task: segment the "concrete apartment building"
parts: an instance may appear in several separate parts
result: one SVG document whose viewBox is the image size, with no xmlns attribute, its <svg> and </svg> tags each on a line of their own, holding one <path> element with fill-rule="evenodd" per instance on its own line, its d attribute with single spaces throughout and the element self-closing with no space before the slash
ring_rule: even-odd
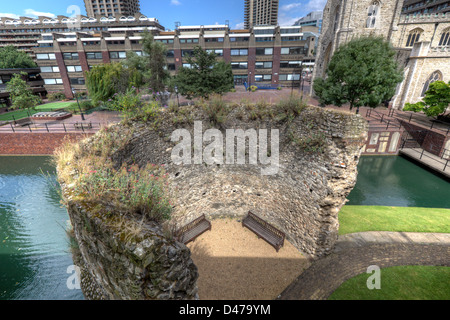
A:
<svg viewBox="0 0 450 320">
<path fill-rule="evenodd" d="M 408 15 L 412 15 L 433 14 L 450 12 L 450 0 L 432 0 L 434 1 L 426 0 L 405 0 L 404 5 L 402 10 L 402 14 Z"/>
<path fill-rule="evenodd" d="M 249 29 L 255 26 L 267 25 L 276 26 L 278 23 L 278 14 L 279 0 L 245 0 L 244 25 L 245 29 Z"/>
<path fill-rule="evenodd" d="M 323 11 L 314 11 L 309 13 L 304 17 L 300 19 L 296 22 L 295 21 L 294 26 L 313 26 L 318 27 L 319 31 L 319 35 L 320 34 L 322 26 L 323 18 Z"/>
<path fill-rule="evenodd" d="M 103 31 L 122 32 L 124 27 L 134 28 L 133 31 L 139 31 L 145 29 L 163 31 L 164 27 L 160 25 L 157 19 L 151 18 L 138 14 L 131 16 L 125 16 L 118 14 L 114 14 L 116 15 L 91 17 L 84 16 L 70 17 L 60 15 L 55 18 L 46 17 L 42 16 L 37 18 L 22 17 L 15 19 L 4 17 L 0 17 L 0 47 L 12 45 L 26 52 L 33 58 L 35 58 L 35 49 L 39 46 L 44 45 L 37 42 L 44 39 L 44 35 L 55 33 L 81 32 L 96 33 Z"/>
<path fill-rule="evenodd" d="M 107 16 L 114 15 L 118 14 L 128 16 L 133 16 L 136 14 L 140 13 L 140 7 L 139 0 L 84 0 L 85 5 L 87 14 L 90 18 L 98 15 Z"/>
<path fill-rule="evenodd" d="M 189 67 L 186 58 L 193 53 L 194 48 L 198 46 L 215 53 L 217 57 L 231 63 L 236 85 L 244 82 L 253 83 L 262 83 L 277 86 L 292 86 L 294 82 L 300 82 L 301 67 L 306 68 L 315 60 L 312 54 L 317 39 L 313 37 L 304 37 L 304 32 L 313 30 L 317 32 L 317 28 L 307 26 L 303 31 L 301 27 L 284 27 L 274 26 L 256 27 L 245 30 L 231 30 L 228 25 L 213 25 L 209 26 L 179 26 L 173 31 L 165 31 L 154 28 L 152 32 L 156 41 L 164 43 L 168 47 L 167 60 L 167 67 L 173 75 L 182 66 Z M 141 30 L 128 26 L 118 31 L 114 28 L 108 28 L 98 33 L 87 32 L 61 33 L 44 34 L 44 40 L 39 41 L 39 46 L 36 50 L 36 60 L 41 70 L 41 74 L 48 92 L 64 92 L 69 99 L 72 95 L 72 88 L 79 90 L 86 90 L 83 73 L 97 64 L 103 63 L 118 62 L 126 58 L 126 51 L 133 51 L 142 55 Z"/>
</svg>

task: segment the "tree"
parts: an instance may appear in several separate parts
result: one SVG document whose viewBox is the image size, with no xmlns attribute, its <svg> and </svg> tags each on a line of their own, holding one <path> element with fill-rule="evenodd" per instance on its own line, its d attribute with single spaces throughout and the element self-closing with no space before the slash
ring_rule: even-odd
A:
<svg viewBox="0 0 450 320">
<path fill-rule="evenodd" d="M 0 69 L 16 69 L 33 68 L 37 67 L 36 63 L 23 51 L 19 51 L 16 47 L 10 45 L 0 49 Z"/>
<path fill-rule="evenodd" d="M 191 67 L 181 67 L 175 79 L 175 83 L 178 87 L 179 92 L 189 98 L 198 97 L 208 98 L 212 94 L 222 94 L 231 90 L 234 86 L 233 75 L 231 65 L 222 61 L 217 61 L 215 53 L 208 53 L 200 47 L 196 47 L 194 51 L 193 57 L 188 57 L 187 62 Z"/>
<path fill-rule="evenodd" d="M 14 74 L 10 81 L 7 84 L 7 91 L 9 92 L 12 103 L 12 108 L 15 109 L 24 108 L 22 109 L 28 108 L 26 109 L 32 108 L 38 105 L 42 101 L 39 97 L 33 94 L 32 89 L 28 86 L 26 82 L 23 78 L 27 76 L 27 73 L 21 71 L 20 75 L 19 73 Z"/>
<path fill-rule="evenodd" d="M 394 96 L 397 85 L 403 78 L 402 73 L 394 57 L 395 53 L 389 42 L 380 37 L 368 36 L 364 36 L 353 40 L 339 48 L 333 56 L 327 69 L 327 79 L 318 78 L 314 82 L 313 88 L 321 103 L 326 105 L 333 104 L 340 107 L 344 104 L 349 103 L 351 109 L 357 106 L 359 113 L 359 107 L 364 106 L 368 106 L 374 108 L 378 106 L 382 103 L 389 100 Z"/>
<path fill-rule="evenodd" d="M 167 47 L 162 43 L 154 41 L 153 35 L 147 31 L 145 31 L 142 36 L 143 37 L 142 41 L 143 55 L 140 56 L 133 52 L 127 52 L 127 60 L 123 62 L 125 66 L 136 69 L 142 74 L 144 82 L 150 86 L 154 92 L 163 92 L 170 78 L 170 74 L 166 68 L 166 61 Z"/>
<path fill-rule="evenodd" d="M 140 87 L 142 84 L 142 75 L 135 69 L 131 67 L 126 67 L 120 63 L 113 63 L 111 64 L 102 64 L 94 66 L 90 71 L 86 72 L 86 86 L 89 92 L 89 94 L 94 103 L 101 101 L 105 102 L 113 97 L 117 93 L 124 93 L 129 89 L 133 87 Z"/>
<path fill-rule="evenodd" d="M 415 104 L 406 103 L 403 110 L 408 111 L 419 112 L 423 112 L 429 117 L 438 117 L 444 115 L 450 104 L 450 81 L 448 84 L 442 81 L 435 81 L 429 85 L 429 90 L 425 94 L 425 96 L 422 101 Z"/>
</svg>

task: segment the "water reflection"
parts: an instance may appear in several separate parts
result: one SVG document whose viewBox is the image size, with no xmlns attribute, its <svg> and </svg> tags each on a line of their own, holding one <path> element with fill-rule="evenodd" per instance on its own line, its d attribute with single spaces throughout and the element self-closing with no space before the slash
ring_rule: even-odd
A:
<svg viewBox="0 0 450 320">
<path fill-rule="evenodd" d="M 349 196 L 349 200 L 348 205 L 375 205 L 386 206 L 419 207 L 450 208 L 450 183 L 428 171 L 401 157 L 389 156 L 365 156 L 360 159 L 358 178 L 357 184 Z"/>
<path fill-rule="evenodd" d="M 49 163 L 49 157 L 0 157 L 0 299 L 40 299 L 63 300 L 84 299 L 80 290 L 69 290 L 66 285 L 66 281 L 69 276 L 66 272 L 68 267 L 73 264 L 65 231 L 65 227 L 69 219 L 65 208 L 61 207 L 57 191 L 54 187 L 55 179 L 55 169 Z M 48 176 L 41 175 L 41 169 L 48 174 Z"/>
</svg>

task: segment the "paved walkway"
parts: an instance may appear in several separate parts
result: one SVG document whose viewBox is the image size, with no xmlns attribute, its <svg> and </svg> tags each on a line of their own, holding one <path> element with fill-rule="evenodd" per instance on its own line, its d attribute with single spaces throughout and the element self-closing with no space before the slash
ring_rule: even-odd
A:
<svg viewBox="0 0 450 320">
<path fill-rule="evenodd" d="M 322 259 L 316 261 L 306 270 L 278 297 L 282 300 L 325 300 L 345 281 L 366 271 L 369 266 L 376 265 L 382 268 L 405 265 L 419 265 L 450 266 L 450 234 L 387 232 L 365 232 L 341 236 L 337 243 L 334 253 Z"/>
<path fill-rule="evenodd" d="M 431 153 L 420 148 L 404 148 L 399 151 L 399 153 L 404 155 L 441 174 L 450 179 L 450 159 L 444 158 L 439 157 Z"/>
</svg>

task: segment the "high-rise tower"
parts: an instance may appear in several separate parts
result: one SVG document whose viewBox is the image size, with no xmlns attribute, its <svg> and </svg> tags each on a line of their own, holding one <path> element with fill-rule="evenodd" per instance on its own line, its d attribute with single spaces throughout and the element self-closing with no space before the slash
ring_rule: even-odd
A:
<svg viewBox="0 0 450 320">
<path fill-rule="evenodd" d="M 98 15 L 106 16 L 119 14 L 124 15 L 133 15 L 140 12 L 140 7 L 139 0 L 84 0 L 86 8 L 87 15 L 91 17 Z"/>
<path fill-rule="evenodd" d="M 245 0 L 245 28 L 248 29 L 254 26 L 261 25 L 271 25 L 276 26 L 278 22 L 278 14 L 279 0 Z"/>
</svg>

